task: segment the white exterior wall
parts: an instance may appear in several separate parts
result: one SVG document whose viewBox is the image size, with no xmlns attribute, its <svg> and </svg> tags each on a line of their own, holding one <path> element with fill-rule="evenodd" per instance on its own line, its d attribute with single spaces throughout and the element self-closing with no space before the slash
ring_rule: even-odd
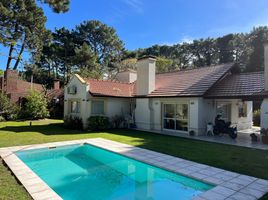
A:
<svg viewBox="0 0 268 200">
<path fill-rule="evenodd" d="M 83 122 L 84 128 L 86 128 L 87 124 L 87 120 L 89 116 L 90 111 L 89 100 L 88 102 L 89 96 L 90 96 L 88 91 L 89 89 L 89 85 L 85 83 L 82 83 L 77 76 L 73 76 L 73 77 L 69 83 L 66 86 L 64 90 L 64 116 L 68 116 L 69 115 L 81 117 Z M 76 100 L 80 102 L 80 113 L 70 113 L 70 107 L 69 102 L 73 100 Z M 68 94 L 67 89 L 70 86 L 76 86 L 77 90 L 77 93 L 75 94 Z"/>
<path fill-rule="evenodd" d="M 91 112 L 92 100 L 103 100 L 104 102 L 104 110 L 105 116 L 110 117 L 114 117 L 112 116 L 119 115 L 128 116 L 130 113 L 130 99 L 128 98 L 119 98 L 103 97 L 105 98 L 99 97 L 92 97 L 89 93 L 89 85 L 85 83 L 82 83 L 80 79 L 75 76 L 71 79 L 71 80 L 69 84 L 65 87 L 64 94 L 64 116 L 70 116 L 68 115 L 77 116 L 81 118 L 82 118 L 84 128 L 88 128 L 87 127 L 88 118 L 91 116 Z M 70 107 L 69 102 L 73 100 L 81 102 L 80 103 L 80 113 L 70 113 Z M 67 89 L 69 86 L 73 86 L 74 84 L 77 88 L 77 93 L 75 94 L 68 94 Z"/>
<path fill-rule="evenodd" d="M 261 128 L 263 128 L 267 129 L 268 127 L 268 98 L 264 98 L 262 103 L 261 106 Z M 267 42 L 264 46 L 264 67 L 265 83 L 265 91 L 268 91 L 268 45 Z"/>
<path fill-rule="evenodd" d="M 201 127 L 201 120 L 199 114 L 200 106 L 201 106 L 200 102 L 202 101 L 202 98 L 143 98 L 139 99 L 136 99 L 136 103 L 135 116 L 137 128 L 140 129 L 159 131 L 163 131 L 163 104 L 173 103 L 180 104 L 188 104 L 188 112 L 189 117 L 188 122 L 188 129 L 189 131 L 193 130 L 197 134 L 202 134 L 204 130 L 204 127 Z M 164 130 L 167 131 L 173 131 L 171 130 Z"/>
<path fill-rule="evenodd" d="M 230 118 L 233 125 L 237 126 L 238 130 L 248 129 L 252 127 L 252 101 L 246 101 L 247 107 L 247 117 L 239 117 L 238 112 L 238 102 L 242 101 L 238 99 L 218 100 L 214 100 L 199 98 L 142 98 L 140 99 L 136 99 L 136 107 L 135 114 L 136 124 L 138 129 L 143 129 L 157 131 L 174 131 L 172 130 L 163 130 L 163 104 L 168 103 L 184 104 L 188 104 L 188 112 L 189 117 L 188 122 L 188 131 L 194 131 L 196 135 L 202 135 L 206 133 L 207 123 L 214 123 L 214 119 L 216 115 L 216 109 L 217 101 L 221 102 L 226 102 L 231 103 L 231 114 Z M 267 114 L 268 112 L 268 100 L 267 102 Z M 178 132 L 184 132 L 182 131 L 175 131 Z M 267 118 L 268 120 L 268 113 Z"/>
<path fill-rule="evenodd" d="M 116 115 L 124 116 L 128 116 L 130 113 L 130 99 L 126 98 L 106 98 L 106 106 L 105 115 L 109 117 L 112 117 Z"/>
<path fill-rule="evenodd" d="M 137 128 L 142 129 L 151 130 L 151 116 L 150 103 L 150 99 L 148 98 L 143 98 L 139 99 L 136 99 L 135 119 L 135 122 L 137 126 Z"/>
<path fill-rule="evenodd" d="M 261 128 L 263 128 L 267 129 L 268 127 L 268 98 L 265 98 L 262 103 L 261 106 Z"/>
</svg>

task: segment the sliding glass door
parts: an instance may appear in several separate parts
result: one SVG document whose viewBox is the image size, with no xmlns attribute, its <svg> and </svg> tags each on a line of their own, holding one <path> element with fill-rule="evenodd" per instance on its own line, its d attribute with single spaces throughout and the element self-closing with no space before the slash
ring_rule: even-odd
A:
<svg viewBox="0 0 268 200">
<path fill-rule="evenodd" d="M 163 104 L 163 128 L 165 129 L 181 131 L 188 131 L 188 104 Z"/>
</svg>

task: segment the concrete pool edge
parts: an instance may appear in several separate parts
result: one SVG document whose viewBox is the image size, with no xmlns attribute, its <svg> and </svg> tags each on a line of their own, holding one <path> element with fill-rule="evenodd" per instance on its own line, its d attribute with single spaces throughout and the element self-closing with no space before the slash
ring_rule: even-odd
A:
<svg viewBox="0 0 268 200">
<path fill-rule="evenodd" d="M 21 146 L 2 148 L 0 148 L 0 156 L 9 168 L 33 198 L 37 200 L 54 199 L 62 199 L 54 191 L 17 157 L 14 152 L 21 150 L 26 150 L 44 148 L 59 146 L 87 143 L 140 161 L 189 177 L 209 184 L 215 185 L 215 187 L 205 192 L 194 198 L 195 200 L 214 199 L 247 199 L 251 200 L 259 198 L 268 192 L 268 181 L 266 180 L 240 174 L 205 165 L 172 156 L 133 146 L 101 138 L 96 138 L 92 139 L 88 139 L 58 142 Z"/>
</svg>

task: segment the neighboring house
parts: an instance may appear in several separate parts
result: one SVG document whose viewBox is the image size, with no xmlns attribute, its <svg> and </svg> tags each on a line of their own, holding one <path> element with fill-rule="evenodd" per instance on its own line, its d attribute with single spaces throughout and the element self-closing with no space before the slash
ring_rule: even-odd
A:
<svg viewBox="0 0 268 200">
<path fill-rule="evenodd" d="M 122 115 L 128 118 L 132 118 L 138 129 L 168 132 L 173 132 L 186 133 L 193 131 L 198 135 L 206 133 L 207 123 L 211 122 L 214 123 L 215 116 L 220 113 L 226 121 L 231 121 L 233 125 L 237 126 L 239 130 L 247 129 L 252 127 L 252 101 L 257 98 L 264 98 L 264 73 L 260 72 L 236 74 L 232 73 L 233 64 L 224 64 L 220 65 L 187 70 L 156 74 L 155 71 L 155 58 L 151 57 L 142 58 L 137 61 L 137 72 L 131 70 L 117 74 L 117 81 L 107 80 L 84 79 L 75 74 L 65 88 L 64 112 L 64 116 L 73 115 L 81 117 L 86 128 L 87 120 L 90 116 L 97 115 L 104 115 L 110 117 L 117 115 Z M 268 66 L 266 61 L 266 71 Z"/>
<path fill-rule="evenodd" d="M 63 91 L 64 90 L 60 89 L 60 84 L 58 80 L 54 80 L 54 86 L 51 90 L 47 90 L 40 84 L 35 83 L 31 83 L 21 79 L 18 72 L 15 70 L 11 70 L 9 69 L 5 71 L 4 76 L 0 77 L 0 92 L 4 92 L 10 98 L 11 102 L 21 105 L 23 102 L 24 97 L 28 94 L 31 89 L 34 90 L 38 91 L 43 93 L 48 97 L 49 101 L 58 101 L 62 100 L 63 102 Z"/>
</svg>

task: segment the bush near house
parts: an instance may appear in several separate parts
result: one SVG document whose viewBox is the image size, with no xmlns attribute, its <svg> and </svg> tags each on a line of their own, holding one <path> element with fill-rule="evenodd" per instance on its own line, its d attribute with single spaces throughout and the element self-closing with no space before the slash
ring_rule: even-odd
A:
<svg viewBox="0 0 268 200">
<path fill-rule="evenodd" d="M 18 106 L 15 104 L 10 102 L 10 101 L 6 94 L 2 93 L 0 93 L 0 121 L 9 120 L 16 120 L 18 116 L 20 110 Z"/>
<path fill-rule="evenodd" d="M 24 106 L 23 107 L 22 116 L 23 118 L 34 119 L 42 119 L 48 117 L 49 117 L 49 112 L 47 108 L 48 105 L 47 100 L 44 95 L 36 91 L 30 91 L 28 95 L 26 97 L 26 102 Z"/>
<path fill-rule="evenodd" d="M 91 130 L 104 130 L 110 128 L 110 122 L 108 117 L 102 116 L 91 116 L 90 118 L 89 116 L 88 123 L 88 128 Z"/>
<path fill-rule="evenodd" d="M 64 119 L 64 126 L 71 129 L 78 130 L 82 130 L 83 128 L 83 123 L 81 118 L 76 116 L 65 116 Z"/>
<path fill-rule="evenodd" d="M 260 109 L 256 110 L 253 112 L 253 125 L 256 126 L 260 126 Z"/>
<path fill-rule="evenodd" d="M 121 128 L 123 124 L 126 120 L 125 120 L 124 116 L 118 115 L 116 115 L 112 117 L 111 120 L 111 124 L 113 127 L 114 128 L 119 129 L 117 128 Z"/>
</svg>

